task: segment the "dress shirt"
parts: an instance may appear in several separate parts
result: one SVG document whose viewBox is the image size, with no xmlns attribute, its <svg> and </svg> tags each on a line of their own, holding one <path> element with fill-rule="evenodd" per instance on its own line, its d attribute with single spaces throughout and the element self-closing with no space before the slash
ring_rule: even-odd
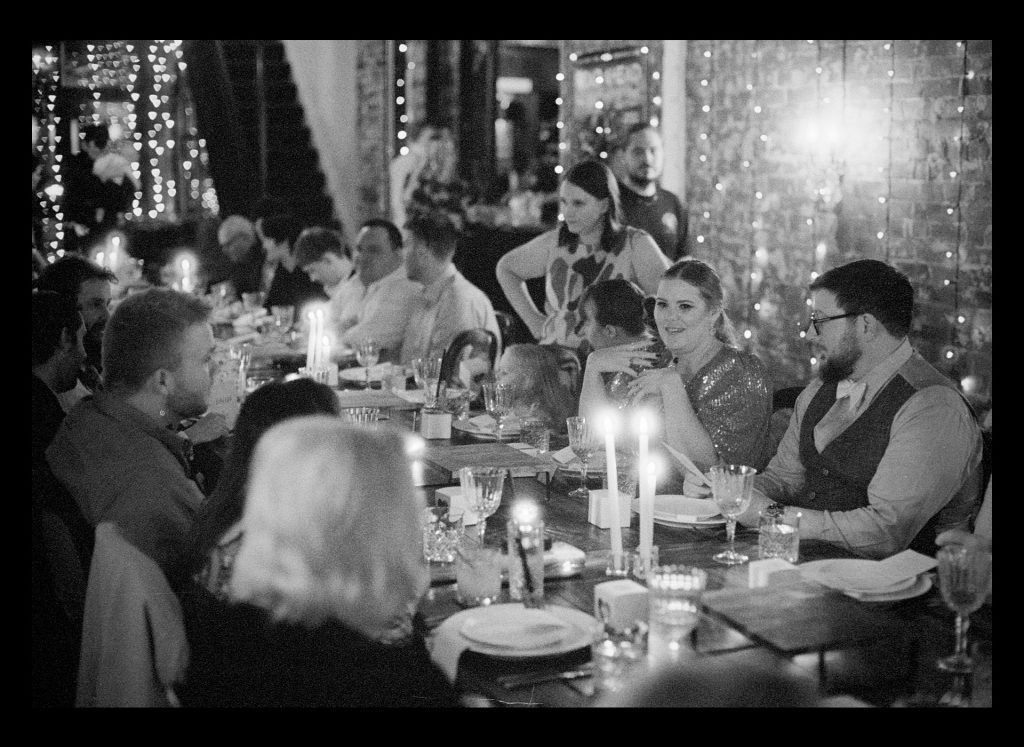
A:
<svg viewBox="0 0 1024 747">
<path fill-rule="evenodd" d="M 430 285 L 423 288 L 414 305 L 402 348 L 400 363 L 407 364 L 417 357 L 441 357 L 456 335 L 463 331 L 481 328 L 488 329 L 501 339 L 496 317 L 491 303 L 486 294 L 465 278 L 453 265 L 449 264 L 444 273 Z"/>
<path fill-rule="evenodd" d="M 408 279 L 404 263 L 391 273 L 365 287 L 357 274 L 342 283 L 338 291 L 340 312 L 334 323 L 341 343 L 351 345 L 360 340 L 373 338 L 383 348 L 399 352 L 418 295 L 422 287 L 420 283 Z"/>
<path fill-rule="evenodd" d="M 866 557 L 883 558 L 905 549 L 933 515 L 942 512 L 935 532 L 956 527 L 965 527 L 980 489 L 981 449 L 980 431 L 970 408 L 955 389 L 940 385 L 923 386 L 907 400 L 894 417 L 888 433 L 888 446 L 867 489 L 869 506 L 842 512 L 802 509 L 801 536 L 806 539 L 819 539 L 840 545 Z M 743 524 L 756 524 L 757 511 L 773 499 L 786 504 L 786 497 L 800 495 L 805 486 L 805 470 L 798 453 L 802 418 L 822 382 L 817 379 L 800 394 L 790 423 L 777 452 L 762 475 L 755 478 L 755 499 L 740 519 Z M 905 341 L 861 380 L 865 387 L 863 399 L 853 409 L 840 399 L 814 428 L 814 441 L 819 453 L 859 417 L 896 374 L 902 372 L 914 385 L 915 374 L 933 368 Z"/>
</svg>

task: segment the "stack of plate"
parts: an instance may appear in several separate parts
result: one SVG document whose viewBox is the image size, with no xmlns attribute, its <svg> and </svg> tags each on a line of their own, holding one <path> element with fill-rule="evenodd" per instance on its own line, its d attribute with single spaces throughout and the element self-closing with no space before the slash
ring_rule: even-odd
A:
<svg viewBox="0 0 1024 747">
<path fill-rule="evenodd" d="M 653 517 L 654 523 L 671 528 L 683 528 L 717 526 L 724 525 L 727 521 L 721 514 L 717 505 L 713 500 L 687 497 L 683 495 L 656 495 L 654 499 L 654 510 Z M 639 513 L 639 503 L 635 499 L 632 505 L 634 511 Z"/>
<path fill-rule="evenodd" d="M 808 562 L 799 566 L 805 577 L 840 591 L 853 598 L 866 602 L 889 602 L 912 598 L 926 593 L 933 585 L 930 575 L 925 573 L 895 580 L 884 575 L 880 570 L 878 561 L 855 559 L 829 559 Z"/>
</svg>

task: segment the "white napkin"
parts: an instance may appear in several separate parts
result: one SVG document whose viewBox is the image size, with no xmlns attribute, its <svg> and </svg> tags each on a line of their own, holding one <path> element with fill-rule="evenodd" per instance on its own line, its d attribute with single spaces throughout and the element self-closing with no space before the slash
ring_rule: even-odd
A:
<svg viewBox="0 0 1024 747">
<path fill-rule="evenodd" d="M 471 417 L 468 422 L 478 429 L 486 431 L 487 430 L 494 430 L 496 427 L 496 422 L 494 418 L 486 414 Z"/>
<path fill-rule="evenodd" d="M 550 566 L 561 566 L 564 564 L 573 564 L 585 562 L 586 554 L 582 549 L 561 541 L 554 541 L 549 551 L 544 554 L 544 561 L 545 567 Z"/>
<path fill-rule="evenodd" d="M 935 567 L 938 563 L 935 559 L 912 550 L 907 550 L 881 561 L 864 560 L 858 563 L 856 568 L 845 571 L 841 569 L 824 571 L 816 569 L 807 572 L 811 577 L 827 586 L 846 592 L 858 592 L 862 594 L 883 593 L 894 590 L 898 585 L 906 586 L 906 582 Z"/>
<path fill-rule="evenodd" d="M 662 444 L 674 459 L 675 458 L 681 465 L 686 470 L 688 479 L 690 477 L 700 485 L 706 486 L 710 488 L 711 484 L 706 476 L 693 462 L 686 454 L 674 448 L 663 441 Z"/>
<path fill-rule="evenodd" d="M 552 458 L 556 461 L 562 464 L 570 464 L 576 457 L 575 453 L 571 448 L 567 446 L 551 454 Z"/>
<path fill-rule="evenodd" d="M 394 395 L 406 401 L 415 404 L 424 404 L 425 400 L 425 392 L 421 389 L 415 389 L 413 390 L 394 390 Z"/>
<path fill-rule="evenodd" d="M 464 651 L 470 647 L 470 641 L 461 635 L 459 628 L 461 624 L 457 615 L 449 618 L 439 626 L 427 640 L 431 659 L 444 673 L 449 680 L 454 683 L 456 678 L 459 658 Z"/>
</svg>

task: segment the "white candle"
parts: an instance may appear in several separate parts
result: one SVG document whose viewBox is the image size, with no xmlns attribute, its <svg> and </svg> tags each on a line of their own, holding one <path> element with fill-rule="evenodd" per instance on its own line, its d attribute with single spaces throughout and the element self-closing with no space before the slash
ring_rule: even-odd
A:
<svg viewBox="0 0 1024 747">
<path fill-rule="evenodd" d="M 650 461 L 641 467 L 640 482 L 640 539 L 641 557 L 646 569 L 650 561 L 653 542 L 653 504 L 657 472 L 657 466 L 654 461 Z"/>
<path fill-rule="evenodd" d="M 182 276 L 181 285 L 182 291 L 188 293 L 192 291 L 192 284 L 190 274 L 190 263 L 188 259 L 182 259 L 180 263 Z"/>
<path fill-rule="evenodd" d="M 654 482 L 649 468 L 653 468 L 653 463 L 649 463 L 648 456 L 648 425 L 646 416 L 642 414 L 638 416 L 637 424 L 639 447 L 638 463 L 640 522 L 640 545 L 641 557 L 646 563 L 650 557 L 653 540 L 653 488 Z"/>
<path fill-rule="evenodd" d="M 619 567 L 619 559 L 622 555 L 622 541 L 620 521 L 620 514 L 616 459 L 615 455 L 614 422 L 612 416 L 605 416 L 606 442 L 606 462 L 608 485 L 607 495 L 610 501 L 609 515 L 611 524 L 611 546 L 615 567 Z"/>
<path fill-rule="evenodd" d="M 326 335 L 321 335 L 321 343 L 318 370 L 324 370 L 328 368 L 330 360 L 330 351 L 331 347 L 330 338 Z"/>
<path fill-rule="evenodd" d="M 311 311 L 308 315 L 308 332 L 306 366 L 307 375 L 311 375 L 314 363 L 316 340 L 317 340 L 316 315 Z"/>
</svg>

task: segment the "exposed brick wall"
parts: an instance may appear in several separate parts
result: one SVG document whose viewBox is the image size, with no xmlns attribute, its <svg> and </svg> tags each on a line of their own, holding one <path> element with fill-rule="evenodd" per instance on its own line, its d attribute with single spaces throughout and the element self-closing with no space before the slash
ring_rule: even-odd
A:
<svg viewBox="0 0 1024 747">
<path fill-rule="evenodd" d="M 810 347 L 798 337 L 797 322 L 806 318 L 806 288 L 812 274 L 859 257 L 887 259 L 911 275 L 919 301 L 912 341 L 923 354 L 958 380 L 971 372 L 981 377 L 981 393 L 991 394 L 991 41 L 967 41 L 967 69 L 974 72 L 961 99 L 964 52 L 953 40 L 897 41 L 887 50 L 885 41 L 788 41 L 694 40 L 688 43 L 687 193 L 691 217 L 691 245 L 696 255 L 711 260 L 724 273 L 732 295 L 731 314 L 740 329 L 750 331 L 749 345 L 767 361 L 780 384 L 804 382 L 812 375 Z M 959 299 L 955 292 L 959 246 Z M 965 138 L 962 152 L 958 139 L 962 125 Z"/>
</svg>

